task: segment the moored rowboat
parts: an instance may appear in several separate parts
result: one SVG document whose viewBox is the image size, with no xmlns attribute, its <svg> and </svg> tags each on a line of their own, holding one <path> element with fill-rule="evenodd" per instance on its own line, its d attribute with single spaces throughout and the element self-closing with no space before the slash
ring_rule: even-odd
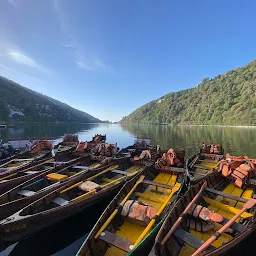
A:
<svg viewBox="0 0 256 256">
<path fill-rule="evenodd" d="M 23 169 L 19 171 L 19 169 L 17 170 L 14 169 L 0 174 L 0 194 L 4 193 L 10 189 L 25 181 L 30 179 L 36 176 L 50 168 L 54 168 L 54 158 L 50 158 L 38 161 L 33 165 L 29 167 Z"/>
<path fill-rule="evenodd" d="M 191 183 L 194 184 L 198 183 L 200 181 L 205 178 L 205 177 L 218 169 L 218 165 L 219 163 L 223 158 L 224 151 L 221 145 L 220 144 L 214 145 L 216 144 L 207 145 L 203 144 L 200 149 L 200 153 L 197 154 L 192 157 L 188 160 L 188 164 L 187 166 Z"/>
<path fill-rule="evenodd" d="M 214 172 L 202 181 L 190 188 L 180 200 L 176 203 L 175 208 L 171 209 L 158 234 L 156 240 L 153 253 L 157 256 L 170 256 L 202 255 L 221 255 L 228 252 L 232 248 L 237 245 L 256 229 L 256 221 L 254 208 L 255 202 L 255 185 L 246 185 L 242 188 L 235 186 L 233 180 L 223 177 L 219 172 Z M 202 193 L 186 214 L 185 211 L 191 201 L 199 192 L 206 180 L 207 187 L 203 189 Z M 177 226 L 175 224 L 179 218 L 183 218 L 181 224 Z"/>
<path fill-rule="evenodd" d="M 91 169 L 73 178 L 66 184 L 27 206 L 0 222 L 1 243 L 4 245 L 9 242 L 14 242 L 32 234 L 45 227 L 49 226 L 82 210 L 92 205 L 106 197 L 114 193 L 116 193 L 125 182 L 136 174 L 142 171 L 145 167 L 141 166 L 131 165 L 131 162 L 126 158 L 113 160 L 113 163 L 108 168 L 104 167 L 99 173 L 99 169 Z"/>
<path fill-rule="evenodd" d="M 148 235 L 165 214 L 168 209 L 172 207 L 174 201 L 177 199 L 182 186 L 184 172 L 176 172 L 171 170 L 162 172 L 152 166 L 146 169 L 124 185 L 120 191 L 108 206 L 101 216 L 88 236 L 76 256 L 91 256 L 95 255 L 99 256 L 124 255 L 129 254 L 133 255 L 141 241 L 145 241 L 145 245 L 140 252 L 140 255 L 147 255 L 152 245 L 151 241 L 152 237 L 148 239 Z"/>
<path fill-rule="evenodd" d="M 41 197 L 62 186 L 63 184 L 76 175 L 91 168 L 97 167 L 97 161 L 91 160 L 90 156 L 88 155 L 71 160 L 67 162 L 54 163 L 56 166 L 47 169 L 43 172 L 36 176 L 20 184 L 4 193 L 0 197 L 0 220 L 7 217 L 12 214 Z"/>
</svg>

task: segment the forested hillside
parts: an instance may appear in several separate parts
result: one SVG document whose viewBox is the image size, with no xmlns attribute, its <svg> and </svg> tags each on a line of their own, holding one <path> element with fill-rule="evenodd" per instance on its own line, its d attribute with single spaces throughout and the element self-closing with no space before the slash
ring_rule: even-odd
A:
<svg viewBox="0 0 256 256">
<path fill-rule="evenodd" d="M 216 76 L 214 79 L 205 78 L 199 85 L 193 88 L 176 92 L 170 93 L 156 100 L 150 102 L 139 108 L 129 115 L 123 118 L 121 122 L 126 123 L 146 123 L 169 124 L 205 124 L 210 125 L 214 124 L 219 125 L 256 125 L 256 59 L 244 67 L 229 71 L 225 74 Z"/>
<path fill-rule="evenodd" d="M 62 122 L 99 122 L 101 121 L 82 111 L 73 108 L 68 105 L 54 99 L 38 93 L 33 91 L 5 78 L 0 76 L 0 121 L 9 121 L 10 119 L 14 119 L 20 121 L 26 121 L 53 122 L 57 121 Z"/>
</svg>

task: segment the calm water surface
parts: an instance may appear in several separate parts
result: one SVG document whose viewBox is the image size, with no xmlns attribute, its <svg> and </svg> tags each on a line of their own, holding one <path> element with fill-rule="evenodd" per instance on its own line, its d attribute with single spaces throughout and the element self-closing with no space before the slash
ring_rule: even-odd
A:
<svg viewBox="0 0 256 256">
<path fill-rule="evenodd" d="M 202 142 L 209 143 L 222 143 L 226 153 L 237 155 L 245 155 L 256 158 L 256 128 L 216 127 L 163 126 L 145 125 L 130 125 L 102 124 L 57 124 L 47 123 L 43 124 L 35 123 L 18 124 L 15 128 L 7 129 L 0 129 L 0 137 L 4 142 L 11 138 L 53 137 L 59 140 L 64 134 L 73 133 L 77 133 L 80 141 L 90 140 L 96 133 L 107 134 L 107 141 L 110 143 L 117 143 L 120 148 L 133 144 L 134 137 L 150 137 L 153 144 L 159 144 L 163 148 L 184 148 L 186 152 L 187 158 L 198 152 L 198 148 Z M 92 209 L 86 210 L 74 216 L 51 227 L 41 231 L 32 237 L 19 242 L 14 247 L 11 253 L 0 253 L 0 255 L 29 255 L 50 255 L 61 256 L 74 255 L 82 243 L 87 234 L 111 199 L 111 198 L 94 206 Z M 243 252 L 252 243 L 253 237 L 251 236 L 243 247 Z M 232 254 L 236 255 L 237 251 Z"/>
<path fill-rule="evenodd" d="M 24 124 L 18 124 L 15 128 L 5 129 L 0 129 L 0 135 L 3 141 L 7 141 L 10 138 L 30 138 L 34 137 L 38 138 L 45 137 L 53 137 L 57 139 L 68 133 L 76 133 L 81 141 L 90 140 L 97 133 L 107 134 L 107 139 L 109 143 L 118 143 L 118 147 L 125 147 L 132 144 L 135 137 L 150 137 L 152 140 L 152 144 L 160 144 L 162 148 L 184 148 L 188 157 L 198 151 L 198 147 L 202 142 L 209 143 L 221 143 L 223 146 L 226 152 L 237 155 L 247 155 L 250 157 L 256 157 L 256 128 L 215 127 L 195 126 L 178 126 L 134 125 L 103 124 L 65 124 L 61 123 L 57 124 L 49 123 L 42 124 L 36 123 L 28 123 Z"/>
</svg>

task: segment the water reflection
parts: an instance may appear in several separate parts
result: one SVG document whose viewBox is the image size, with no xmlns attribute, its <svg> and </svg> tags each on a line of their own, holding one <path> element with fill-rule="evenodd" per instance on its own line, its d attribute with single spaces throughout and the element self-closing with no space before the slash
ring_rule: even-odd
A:
<svg viewBox="0 0 256 256">
<path fill-rule="evenodd" d="M 153 144 L 160 144 L 162 148 L 167 148 L 171 147 L 176 148 L 185 148 L 187 156 L 191 156 L 193 153 L 198 151 L 198 147 L 202 142 L 209 143 L 220 143 L 224 146 L 225 151 L 235 155 L 247 155 L 250 157 L 256 157 L 256 128 L 223 127 L 189 126 L 185 126 L 143 125 L 136 125 L 128 124 L 122 125 L 123 129 L 130 132 L 135 136 L 142 136 L 151 138 Z"/>
<path fill-rule="evenodd" d="M 133 143 L 133 136 L 128 132 L 124 132 L 122 128 L 118 125 L 112 124 L 90 124 L 68 123 L 22 123 L 18 124 L 17 123 L 15 128 L 4 129 L 0 129 L 0 138 L 4 141 L 2 142 L 7 142 L 9 138 L 15 139 L 22 138 L 33 138 L 31 137 L 42 138 L 42 137 L 49 138 L 53 137 L 57 139 L 68 133 L 78 134 L 79 140 L 83 141 L 87 140 L 91 140 L 96 133 L 107 134 L 107 139 L 109 143 L 118 143 L 118 147 L 125 147 Z"/>
<path fill-rule="evenodd" d="M 21 124 L 17 124 L 15 128 L 5 129 L 0 129 L 0 134 L 3 141 L 7 141 L 10 137 L 15 139 L 19 138 L 36 137 L 53 137 L 56 139 L 68 133 L 77 133 L 81 141 L 90 140 L 97 133 L 107 134 L 107 139 L 109 143 L 118 143 L 118 147 L 125 147 L 132 144 L 134 137 L 150 137 L 153 144 L 160 144 L 162 148 L 183 148 L 186 150 L 187 156 L 191 156 L 193 153 L 198 152 L 198 147 L 202 142 L 209 143 L 222 143 L 226 152 L 237 155 L 247 155 L 250 157 L 256 157 L 256 128 L 222 127 L 191 126 L 176 126 L 154 125 L 133 125 L 129 124 L 124 125 L 110 124 L 88 124 L 66 123 L 23 123 Z"/>
</svg>

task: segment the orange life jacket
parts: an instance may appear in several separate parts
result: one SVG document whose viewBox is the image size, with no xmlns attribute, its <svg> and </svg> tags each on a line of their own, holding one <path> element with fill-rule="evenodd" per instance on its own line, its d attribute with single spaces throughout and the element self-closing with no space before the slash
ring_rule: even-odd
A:
<svg viewBox="0 0 256 256">
<path fill-rule="evenodd" d="M 142 160 L 143 159 L 147 160 L 151 159 L 151 154 L 150 150 L 143 150 L 141 154 L 139 155 L 141 156 L 136 156 L 135 155 L 134 160 Z"/>
<path fill-rule="evenodd" d="M 230 156 L 228 153 L 226 156 L 226 160 L 224 160 L 220 161 L 218 171 L 222 173 L 223 176 L 233 178 L 235 181 L 235 185 L 241 188 L 243 184 L 245 184 L 248 178 L 256 176 L 256 172 L 255 163 L 256 163 L 255 159 L 249 159 L 247 156 L 243 157 Z"/>
<path fill-rule="evenodd" d="M 214 223 L 208 223 L 201 221 L 203 220 L 198 220 L 191 218 L 187 218 L 187 221 L 186 226 L 189 230 L 190 229 L 201 232 L 207 232 L 213 229 L 214 229 L 215 226 Z"/>
<path fill-rule="evenodd" d="M 45 140 L 39 140 L 41 141 L 37 141 L 36 144 L 37 145 L 34 145 L 30 151 L 32 153 L 37 153 L 41 151 L 47 150 L 51 150 L 52 149 L 52 145 L 49 141 Z"/>
</svg>

